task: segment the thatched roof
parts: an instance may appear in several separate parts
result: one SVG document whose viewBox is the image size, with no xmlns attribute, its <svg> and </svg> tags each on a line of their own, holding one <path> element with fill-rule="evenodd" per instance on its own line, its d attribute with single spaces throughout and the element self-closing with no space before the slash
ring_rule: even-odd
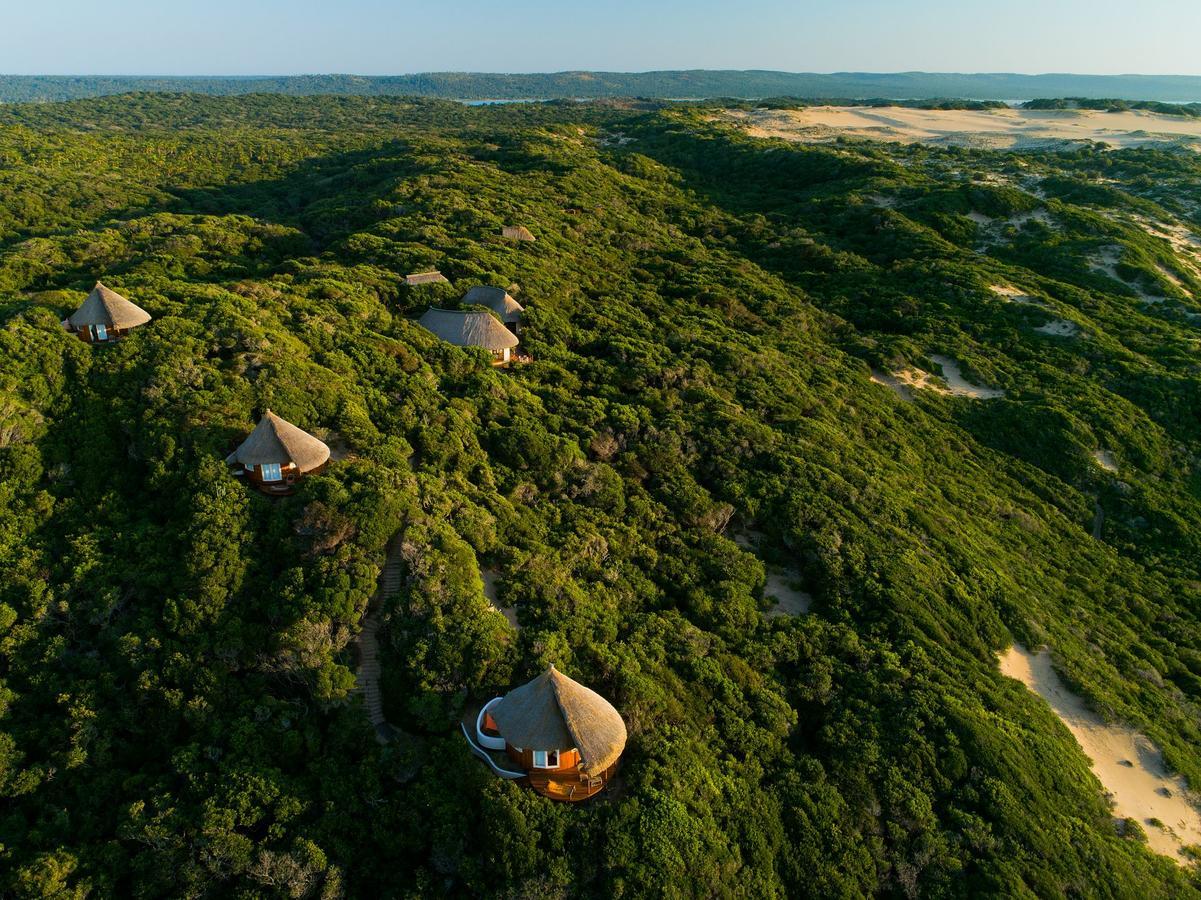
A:
<svg viewBox="0 0 1201 900">
<path fill-rule="evenodd" d="M 405 283 L 410 286 L 431 283 L 447 283 L 449 280 L 438 271 L 428 271 L 430 272 L 416 273 L 405 275 Z"/>
<path fill-rule="evenodd" d="M 246 439 L 226 460 L 231 463 L 237 462 L 247 467 L 275 463 L 281 464 L 294 463 L 303 474 L 319 467 L 329 459 L 330 451 L 326 444 L 275 414 L 268 409 L 256 427 Z"/>
<path fill-rule="evenodd" d="M 503 737 L 511 745 L 525 749 L 562 751 L 578 748 L 581 755 L 581 770 L 590 775 L 599 775 L 617 761 L 625 746 L 627 735 L 625 724 L 616 709 L 600 695 L 561 673 L 552 666 L 543 674 L 506 695 L 489 710 Z"/>
<path fill-rule="evenodd" d="M 496 352 L 517 346 L 520 340 L 500 323 L 491 313 L 482 311 L 458 311 L 430 308 L 419 318 L 418 323 L 442 339 L 457 346 L 475 346 Z"/>
<path fill-rule="evenodd" d="M 102 325 L 109 329 L 129 329 L 149 322 L 152 318 L 148 313 L 118 293 L 108 288 L 98 281 L 92 291 L 77 311 L 68 317 L 68 322 L 74 329 L 82 329 L 96 325 Z"/>
<path fill-rule="evenodd" d="M 515 299 L 504 290 L 498 287 L 484 286 L 472 287 L 463 297 L 461 301 L 464 306 L 479 305 L 487 307 L 499 315 L 504 323 L 508 324 L 518 322 L 524 309 Z"/>
<path fill-rule="evenodd" d="M 535 241 L 536 239 L 529 229 L 524 226 L 517 225 L 517 226 L 507 225 L 502 227 L 502 236 L 507 239 L 518 241 Z"/>
</svg>

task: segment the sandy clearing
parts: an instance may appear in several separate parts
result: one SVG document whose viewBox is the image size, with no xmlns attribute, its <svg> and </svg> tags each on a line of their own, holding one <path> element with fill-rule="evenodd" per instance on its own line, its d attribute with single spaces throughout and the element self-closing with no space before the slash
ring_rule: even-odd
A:
<svg viewBox="0 0 1201 900">
<path fill-rule="evenodd" d="M 1002 389 L 973 384 L 963 377 L 958 363 L 949 357 L 932 353 L 929 359 L 941 367 L 944 380 L 946 381 L 950 393 L 959 396 L 965 396 L 977 399 L 992 399 L 1004 397 L 1006 393 Z"/>
<path fill-rule="evenodd" d="M 1017 288 L 1012 286 L 996 284 L 991 286 L 991 290 L 999 297 L 1007 302 L 1036 305 L 1042 305 L 1037 299 Z"/>
<path fill-rule="evenodd" d="M 822 142 L 844 137 L 904 143 L 950 144 L 995 149 L 1045 148 L 1100 141 L 1117 148 L 1145 146 L 1150 144 L 1171 143 L 1201 149 L 1201 119 L 1165 115 L 1144 111 L 1113 113 L 1094 110 L 926 110 L 895 107 L 842 107 L 823 106 L 794 110 L 724 110 L 713 118 L 737 124 L 755 137 L 772 137 L 805 142 Z"/>
<path fill-rule="evenodd" d="M 1118 471 L 1117 461 L 1113 452 L 1107 450 L 1100 449 L 1093 451 L 1092 455 L 1094 460 L 1099 466 L 1107 471 L 1114 473 Z"/>
<path fill-rule="evenodd" d="M 964 378 L 957 363 L 949 357 L 938 355 L 931 355 L 930 359 L 942 368 L 943 374 L 941 378 L 914 366 L 909 366 L 891 374 L 873 368 L 870 375 L 871 381 L 888 388 L 904 401 L 913 402 L 913 389 L 929 390 L 946 395 L 960 396 L 975 399 L 993 399 L 1005 396 L 1004 390 L 970 383 Z"/>
<path fill-rule="evenodd" d="M 1062 319 L 1055 319 L 1035 328 L 1034 331 L 1051 336 L 1064 337 L 1072 337 L 1080 334 L 1080 327 L 1075 323 L 1071 321 Z"/>
<path fill-rule="evenodd" d="M 484 595 L 494 609 L 502 613 L 515 630 L 521 629 L 516 613 L 515 607 L 502 607 L 499 603 L 497 581 L 500 573 L 494 569 L 481 568 L 480 573 L 484 588 Z"/>
<path fill-rule="evenodd" d="M 1147 738 L 1130 728 L 1106 724 L 1067 688 L 1053 668 L 1050 654 L 1046 649 L 1032 654 L 1017 644 L 999 656 L 1000 673 L 1019 681 L 1043 698 L 1068 728 L 1092 763 L 1093 771 L 1110 796 L 1116 817 L 1136 819 L 1146 832 L 1150 848 L 1181 863 L 1185 860 L 1180 851 L 1184 846 L 1201 843 L 1201 814 L 1188 800 L 1187 787 L 1182 777 L 1167 774 L 1161 753 Z M 1152 824 L 1156 819 L 1164 825 Z"/>
<path fill-rule="evenodd" d="M 732 533 L 731 537 L 740 548 L 756 556 L 764 564 L 766 571 L 766 583 L 764 589 L 764 597 L 775 601 L 773 607 L 764 614 L 769 618 L 801 615 L 809 612 L 813 602 L 813 597 L 795 586 L 799 581 L 799 576 L 796 571 L 772 565 L 763 560 L 757 549 L 764 537 L 763 533 L 752 529 L 742 529 Z"/>
</svg>

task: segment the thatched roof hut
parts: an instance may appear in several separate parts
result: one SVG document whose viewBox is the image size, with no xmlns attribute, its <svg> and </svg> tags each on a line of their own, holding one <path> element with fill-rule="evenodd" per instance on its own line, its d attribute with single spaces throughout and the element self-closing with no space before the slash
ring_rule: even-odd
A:
<svg viewBox="0 0 1201 900">
<path fill-rule="evenodd" d="M 586 774 L 599 776 L 617 761 L 624 749 L 627 737 L 625 724 L 617 710 L 600 695 L 561 673 L 552 665 L 547 671 L 523 686 L 515 689 L 491 706 L 489 711 L 505 741 L 516 747 L 564 751 L 578 749 L 580 756 L 580 770 Z"/>
<path fill-rule="evenodd" d="M 430 283 L 448 283 L 448 279 L 438 271 L 428 271 L 430 272 L 416 273 L 405 275 L 405 285 L 412 286 Z"/>
<path fill-rule="evenodd" d="M 507 225 L 502 227 L 502 237 L 510 240 L 532 242 L 537 240 L 530 230 L 524 226 L 519 226 Z"/>
<path fill-rule="evenodd" d="M 152 318 L 148 313 L 121 295 L 97 281 L 92 291 L 77 311 L 68 317 L 67 321 L 69 329 L 82 332 L 99 325 L 108 332 L 122 332 L 149 322 Z"/>
<path fill-rule="evenodd" d="M 477 286 L 472 288 L 462 297 L 461 302 L 464 306 L 477 305 L 483 306 L 495 312 L 506 325 L 518 323 L 525 309 L 503 288 L 488 286 Z"/>
<path fill-rule="evenodd" d="M 283 419 L 268 409 L 256 427 L 246 439 L 227 459 L 230 464 L 239 463 L 247 469 L 266 465 L 293 466 L 301 475 L 320 468 L 329 460 L 330 450 L 328 446 L 310 434 Z"/>
<path fill-rule="evenodd" d="M 454 345 L 464 347 L 471 346 L 484 348 L 496 355 L 505 354 L 519 343 L 519 339 L 489 312 L 448 310 L 430 307 L 418 320 L 419 324 L 440 338 Z"/>
</svg>

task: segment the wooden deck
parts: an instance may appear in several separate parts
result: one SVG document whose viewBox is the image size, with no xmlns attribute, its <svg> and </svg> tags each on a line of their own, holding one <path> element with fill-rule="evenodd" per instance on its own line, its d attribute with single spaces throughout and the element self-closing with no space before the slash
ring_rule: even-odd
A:
<svg viewBox="0 0 1201 900">
<path fill-rule="evenodd" d="M 616 764 L 596 779 L 591 779 L 576 772 L 530 773 L 528 783 L 535 791 L 551 799 L 569 802 L 579 802 L 589 799 L 604 790 L 616 769 Z"/>
</svg>

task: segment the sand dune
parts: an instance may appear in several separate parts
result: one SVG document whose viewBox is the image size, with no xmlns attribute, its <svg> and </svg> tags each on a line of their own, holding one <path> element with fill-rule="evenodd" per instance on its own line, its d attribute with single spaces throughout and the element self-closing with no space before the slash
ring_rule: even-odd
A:
<svg viewBox="0 0 1201 900">
<path fill-rule="evenodd" d="M 948 144 L 997 149 L 1016 149 L 1064 146 L 1073 143 L 1100 141 L 1117 148 L 1167 143 L 1201 149 L 1201 119 L 1165 115 L 1144 111 L 1108 112 L 1093 110 L 926 110 L 895 107 L 837 107 L 824 106 L 795 110 L 724 110 L 717 118 L 739 124 L 754 136 L 813 142 L 827 141 L 847 137 L 905 143 Z"/>
<path fill-rule="evenodd" d="M 1167 774 L 1161 753 L 1148 739 L 1132 729 L 1105 723 L 1066 687 L 1052 666 L 1050 654 L 1046 649 L 1033 654 L 1016 645 L 1001 655 L 999 661 L 1002 674 L 1019 680 L 1045 700 L 1068 728 L 1091 761 L 1094 773 L 1110 795 L 1116 817 L 1137 820 L 1147 834 L 1149 847 L 1182 863 L 1185 859 L 1180 852 L 1184 846 L 1201 843 L 1201 815 L 1188 798 L 1187 786 L 1181 777 Z"/>
</svg>

